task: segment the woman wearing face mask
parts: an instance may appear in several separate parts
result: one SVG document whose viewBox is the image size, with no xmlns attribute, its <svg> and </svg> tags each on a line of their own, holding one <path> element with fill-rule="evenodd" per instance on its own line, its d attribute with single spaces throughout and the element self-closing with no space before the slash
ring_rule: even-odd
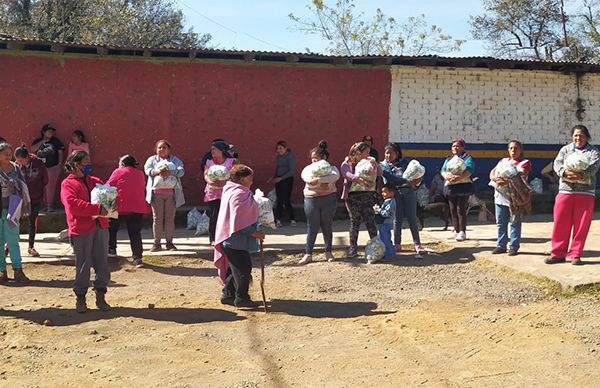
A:
<svg viewBox="0 0 600 388">
<path fill-rule="evenodd" d="M 173 239 L 175 227 L 175 219 L 176 209 L 184 204 L 185 201 L 180 178 L 184 176 L 184 166 L 182 161 L 172 154 L 172 145 L 166 140 L 162 139 L 157 142 L 155 146 L 155 155 L 149 157 L 144 165 L 144 172 L 149 177 L 146 186 L 146 201 L 151 205 L 153 217 L 153 229 L 154 243 L 150 251 L 155 252 L 162 250 L 161 241 L 164 235 L 166 241 L 166 250 L 173 250 L 177 249 L 173 243 Z"/>
<path fill-rule="evenodd" d="M 291 198 L 293 186 L 293 176 L 296 163 L 295 158 L 290 149 L 285 141 L 279 141 L 276 145 L 276 166 L 274 176 L 268 179 L 267 183 L 274 182 L 275 186 L 277 198 L 277 203 L 274 214 L 277 227 L 283 226 L 281 220 L 284 207 L 288 213 L 290 221 L 290 225 L 295 226 L 296 224 L 293 209 L 291 202 Z"/>
<path fill-rule="evenodd" d="M 29 213 L 30 207 L 30 202 L 28 190 L 24 177 L 18 165 L 11 161 L 13 154 L 13 149 L 11 145 L 7 143 L 0 143 L 0 177 L 1 205 L 0 210 L 1 214 L 0 225 L 0 283 L 4 283 L 9 280 L 7 275 L 5 250 L 3 249 L 6 243 L 9 249 L 14 276 L 14 281 L 23 282 L 29 280 L 24 273 L 22 269 L 20 248 L 19 243 L 19 221 L 21 214 L 25 214 Z M 17 205 L 20 201 L 22 210 L 18 210 Z"/>
<path fill-rule="evenodd" d="M 96 306 L 103 311 L 107 311 L 111 309 L 105 299 L 108 284 L 110 280 L 110 272 L 108 266 L 108 242 L 109 234 L 108 229 L 107 210 L 100 205 L 91 203 L 91 192 L 96 184 L 103 184 L 100 179 L 91 175 L 92 167 L 89 156 L 85 151 L 77 151 L 69 156 L 65 164 L 65 168 L 68 174 L 61 184 L 61 200 L 65 210 L 69 234 L 76 261 L 76 273 L 74 289 L 76 296 L 76 312 L 81 313 L 87 312 L 86 295 L 89 287 L 90 277 L 90 269 L 94 267 L 95 277 L 93 285 L 96 296 Z"/>
<path fill-rule="evenodd" d="M 336 167 L 326 162 L 329 156 L 327 148 L 327 142 L 323 140 L 318 145 L 310 151 L 310 158 L 312 163 L 304 168 L 301 174 L 302 179 L 305 183 L 304 194 L 304 208 L 307 221 L 307 241 L 305 254 L 298 264 L 306 264 L 312 262 L 312 254 L 315 242 L 319 229 L 322 231 L 325 244 L 325 259 L 331 263 L 335 258 L 332 253 L 333 221 L 337 203 L 336 195 L 337 189 L 335 183 L 340 177 L 340 173 Z M 316 170 L 317 166 L 319 169 L 318 173 Z"/>
<path fill-rule="evenodd" d="M 214 263 L 218 270 L 219 276 L 224 284 L 221 304 L 235 305 L 237 307 L 258 307 L 257 303 L 251 300 L 248 292 L 251 278 L 252 263 L 250 253 L 258 251 L 258 241 L 264 240 L 266 233 L 258 230 L 257 221 L 259 213 L 258 206 L 250 189 L 253 182 L 253 170 L 244 165 L 235 165 L 230 171 L 230 179 L 223 187 L 222 203 L 219 212 L 216 234 L 214 257 Z"/>
<path fill-rule="evenodd" d="M 145 182 L 145 174 L 136 166 L 140 165 L 132 155 L 126 154 L 119 159 L 119 167 L 114 170 L 107 182 L 108 185 L 116 187 L 117 191 L 117 195 L 119 218 L 110 220 L 109 254 L 116 255 L 117 241 L 117 234 L 121 221 L 126 223 L 132 254 L 133 264 L 139 268 L 143 266 L 142 259 L 143 247 L 141 234 L 142 220 L 144 215 L 149 213 L 149 207 L 145 200 L 145 194 L 144 190 Z"/>
<path fill-rule="evenodd" d="M 48 181 L 47 169 L 44 163 L 35 154 L 30 154 L 25 145 L 16 149 L 14 155 L 16 163 L 20 166 L 22 173 L 25 177 L 31 200 L 31 210 L 28 218 L 29 226 L 29 241 L 28 254 L 33 257 L 38 257 L 39 253 L 34 248 L 38 216 L 43 204 L 44 189 Z"/>
<path fill-rule="evenodd" d="M 591 136 L 588 128 L 582 125 L 577 125 L 571 129 L 572 143 L 562 147 L 554 162 L 554 170 L 559 177 L 559 192 L 556 197 L 554 208 L 554 220 L 551 241 L 552 248 L 550 257 L 545 259 L 546 264 L 564 263 L 568 257 L 573 265 L 582 265 L 581 258 L 593 216 L 596 184 L 596 175 L 600 165 L 600 153 L 598 149 L 589 143 Z M 574 171 L 567 168 L 566 160 L 573 156 L 573 154 L 578 154 L 582 157 L 586 157 L 590 164 L 582 171 Z"/>
</svg>

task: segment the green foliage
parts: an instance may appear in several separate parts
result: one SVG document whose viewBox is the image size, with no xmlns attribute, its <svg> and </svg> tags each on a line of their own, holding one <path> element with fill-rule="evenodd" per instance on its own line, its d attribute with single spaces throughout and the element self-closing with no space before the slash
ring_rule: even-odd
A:
<svg viewBox="0 0 600 388">
<path fill-rule="evenodd" d="M 0 32 L 19 38 L 76 43 L 80 43 L 128 47 L 156 47 L 165 46 L 197 48 L 206 46 L 211 39 L 209 34 L 199 35 L 191 29 L 185 30 L 183 13 L 174 7 L 172 0 L 0 0 Z"/>
<path fill-rule="evenodd" d="M 566 60 L 577 61 L 581 60 L 596 61 L 600 58 L 600 36 L 599 32 L 600 12 L 600 0 L 586 0 L 580 1 L 566 0 L 484 0 L 485 14 L 470 17 L 473 38 L 487 41 L 488 47 L 495 55 L 513 58 L 528 58 L 542 60 Z M 570 6 L 571 13 L 565 13 L 563 5 Z"/>
<path fill-rule="evenodd" d="M 454 39 L 449 35 L 443 34 L 441 28 L 435 25 L 428 26 L 423 15 L 408 17 L 407 22 L 403 24 L 399 23 L 395 18 L 384 14 L 381 9 L 377 9 L 372 20 L 367 20 L 363 12 L 356 14 L 354 0 L 336 0 L 334 5 L 329 5 L 323 0 L 314 0 L 306 7 L 312 12 L 312 17 L 308 19 L 303 19 L 289 13 L 289 18 L 295 22 L 295 28 L 306 33 L 319 35 L 329 42 L 328 51 L 335 55 L 421 55 L 433 53 L 444 53 L 459 50 L 464 40 Z"/>
</svg>

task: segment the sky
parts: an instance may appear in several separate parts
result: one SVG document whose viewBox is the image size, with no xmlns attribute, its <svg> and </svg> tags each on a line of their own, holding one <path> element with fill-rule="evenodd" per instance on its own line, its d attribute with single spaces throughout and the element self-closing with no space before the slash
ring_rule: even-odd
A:
<svg viewBox="0 0 600 388">
<path fill-rule="evenodd" d="M 211 43 L 215 48 L 254 51 L 279 51 L 304 53 L 308 47 L 312 52 L 324 52 L 328 43 L 316 35 L 309 35 L 293 29 L 295 23 L 287 16 L 291 13 L 301 18 L 310 16 L 307 6 L 311 0 L 174 0 L 176 6 L 184 12 L 187 25 L 193 27 L 195 32 L 211 34 L 213 38 Z M 388 16 L 393 16 L 398 20 L 405 20 L 409 17 L 424 14 L 427 22 L 441 27 L 443 33 L 467 41 L 458 52 L 443 54 L 450 56 L 481 56 L 490 55 L 483 42 L 472 39 L 470 32 L 469 16 L 483 13 L 482 0 L 422 0 L 418 1 L 398 0 L 354 0 L 358 11 L 363 11 L 369 20 L 378 7 Z"/>
</svg>

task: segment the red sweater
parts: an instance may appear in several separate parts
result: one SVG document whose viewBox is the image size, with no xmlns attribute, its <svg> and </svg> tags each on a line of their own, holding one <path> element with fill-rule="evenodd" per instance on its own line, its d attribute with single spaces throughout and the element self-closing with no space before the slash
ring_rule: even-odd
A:
<svg viewBox="0 0 600 388">
<path fill-rule="evenodd" d="M 69 235 L 83 235 L 92 232 L 96 227 L 97 221 L 99 222 L 99 226 L 104 229 L 108 228 L 108 222 L 107 218 L 102 217 L 95 219 L 91 216 L 99 215 L 101 211 L 101 204 L 90 204 L 90 193 L 97 183 L 102 185 L 102 182 L 98 177 L 88 176 L 84 178 L 76 178 L 73 174 L 69 174 L 61 184 L 61 190 L 60 197 L 65 209 Z"/>
<path fill-rule="evenodd" d="M 150 213 L 150 208 L 145 199 L 145 188 L 146 184 L 144 172 L 134 167 L 122 167 L 114 170 L 110 177 L 106 183 L 117 188 L 117 201 L 119 214 L 128 214 L 137 213 L 146 214 Z"/>
</svg>

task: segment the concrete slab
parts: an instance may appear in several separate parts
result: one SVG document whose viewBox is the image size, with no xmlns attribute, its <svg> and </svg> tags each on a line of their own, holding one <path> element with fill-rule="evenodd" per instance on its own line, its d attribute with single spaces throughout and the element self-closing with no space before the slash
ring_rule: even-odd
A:
<svg viewBox="0 0 600 388">
<path fill-rule="evenodd" d="M 522 245 L 519 256 L 510 257 L 505 255 L 492 255 L 496 240 L 496 224 L 482 223 L 472 220 L 467 232 L 469 238 L 466 242 L 447 241 L 449 231 L 441 231 L 441 222 L 437 220 L 426 220 L 427 227 L 420 233 L 423 243 L 444 241 L 454 247 L 452 254 L 472 258 L 483 258 L 518 271 L 545 277 L 558 282 L 565 288 L 573 289 L 590 284 L 600 284 L 600 212 L 594 217 L 583 260 L 586 264 L 577 268 L 569 264 L 547 265 L 542 262 L 550 249 L 549 238 L 552 228 L 552 215 L 543 215 L 528 217 L 524 220 Z M 174 241 L 179 250 L 152 253 L 148 251 L 152 243 L 152 234 L 150 229 L 144 229 L 142 234 L 145 249 L 144 256 L 178 256 L 212 258 L 212 246 L 209 245 L 207 236 L 194 236 L 192 231 L 177 229 Z M 38 259 L 26 256 L 27 240 L 26 235 L 21 235 L 21 247 L 25 263 L 68 263 L 73 261 L 72 251 L 68 243 L 57 242 L 55 233 L 38 235 L 37 249 L 41 255 Z M 288 226 L 275 230 L 268 230 L 265 245 L 266 251 L 304 252 L 306 224 L 300 222 L 296 227 Z M 334 230 L 334 247 L 345 247 L 348 243 L 348 221 L 337 221 Z M 119 233 L 118 252 L 120 256 L 129 257 L 131 253 L 125 229 Z M 368 239 L 367 231 L 361 231 L 358 244 L 365 244 Z M 323 246 L 322 236 L 318 235 L 316 252 L 322 252 Z M 410 232 L 405 228 L 403 235 L 405 243 L 411 243 Z"/>
</svg>

